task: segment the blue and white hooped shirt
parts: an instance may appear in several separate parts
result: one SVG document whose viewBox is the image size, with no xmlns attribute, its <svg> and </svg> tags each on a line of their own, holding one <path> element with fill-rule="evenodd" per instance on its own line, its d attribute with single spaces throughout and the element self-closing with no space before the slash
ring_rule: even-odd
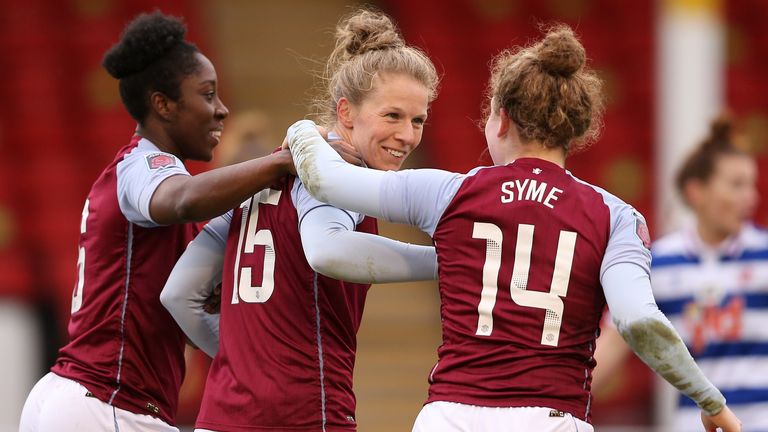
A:
<svg viewBox="0 0 768 432">
<path fill-rule="evenodd" d="M 654 243 L 651 276 L 654 294 L 659 307 L 678 331 L 704 373 L 723 393 L 729 406 L 744 423 L 744 432 L 768 431 L 768 231 L 749 224 L 741 232 L 716 248 L 704 246 L 694 228 L 685 229 L 668 235 Z M 674 431 L 701 430 L 700 411 L 693 401 L 681 395 L 673 419 Z"/>
</svg>

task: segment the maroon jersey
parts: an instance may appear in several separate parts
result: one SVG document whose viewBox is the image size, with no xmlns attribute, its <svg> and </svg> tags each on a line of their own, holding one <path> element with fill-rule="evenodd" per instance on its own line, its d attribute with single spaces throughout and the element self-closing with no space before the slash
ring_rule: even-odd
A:
<svg viewBox="0 0 768 432">
<path fill-rule="evenodd" d="M 298 229 L 299 219 L 290 194 L 296 178 L 286 178 L 280 188 L 262 191 L 234 211 L 227 240 L 223 271 L 219 350 L 211 366 L 196 427 L 225 431 L 355 431 L 355 399 L 353 391 L 353 373 L 357 335 L 369 286 L 333 280 L 314 272 L 305 258 Z M 377 234 L 376 219 L 366 218 L 357 226 L 356 231 Z"/>
<path fill-rule="evenodd" d="M 60 350 L 53 372 L 82 384 L 98 399 L 131 412 L 155 416 L 170 424 L 174 424 L 179 390 L 184 373 L 184 352 L 185 336 L 159 300 L 159 295 L 175 263 L 198 230 L 194 224 L 158 226 L 148 221 L 141 226 L 128 220 L 121 205 L 118 188 L 135 189 L 146 209 L 153 189 L 167 176 L 187 173 L 180 161 L 172 155 L 162 153 L 148 141 L 135 136 L 130 143 L 119 151 L 115 159 L 101 174 L 90 190 L 83 213 L 78 264 L 79 276 L 73 295 L 72 313 L 68 328 L 70 342 Z M 132 208 L 132 213 L 140 213 L 138 209 Z"/>
<path fill-rule="evenodd" d="M 574 178 L 561 167 L 538 159 L 520 159 L 512 164 L 479 170 L 476 174 L 466 177 L 440 218 L 433 236 L 438 254 L 440 292 L 442 299 L 443 342 L 438 352 L 439 360 L 430 376 L 429 402 L 438 400 L 485 406 L 542 406 L 560 410 L 585 420 L 589 419 L 591 372 L 595 364 L 593 354 L 601 315 L 605 302 L 599 278 L 611 229 L 611 213 L 603 192 Z"/>
</svg>

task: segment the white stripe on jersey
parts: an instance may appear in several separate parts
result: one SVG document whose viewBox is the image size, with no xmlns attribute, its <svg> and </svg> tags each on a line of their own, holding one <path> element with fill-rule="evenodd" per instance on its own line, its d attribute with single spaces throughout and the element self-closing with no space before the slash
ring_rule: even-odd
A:
<svg viewBox="0 0 768 432">
<path fill-rule="evenodd" d="M 652 267 L 652 280 L 655 298 L 659 302 L 693 296 L 708 285 L 718 284 L 720 289 L 731 292 L 735 291 L 738 284 L 738 291 L 744 293 L 768 293 L 768 267 L 766 260 L 734 261 L 724 262 L 700 263 Z M 749 272 L 749 277 L 745 278 L 744 272 Z M 655 261 L 659 255 L 654 255 Z"/>
<path fill-rule="evenodd" d="M 727 391 L 737 389 L 748 389 L 753 388 L 760 389 L 764 389 L 768 388 L 768 362 L 765 357 L 747 356 L 742 357 L 710 358 L 697 360 L 697 362 L 701 369 L 707 377 L 710 377 L 711 382 L 722 391 Z M 768 417 L 768 410 L 766 414 Z"/>
</svg>

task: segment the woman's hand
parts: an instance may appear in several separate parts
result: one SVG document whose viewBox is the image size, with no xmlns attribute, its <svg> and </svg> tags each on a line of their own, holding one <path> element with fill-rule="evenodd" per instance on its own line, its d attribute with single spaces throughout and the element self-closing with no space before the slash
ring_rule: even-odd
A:
<svg viewBox="0 0 768 432">
<path fill-rule="evenodd" d="M 717 415 L 710 416 L 702 412 L 701 417 L 706 432 L 717 432 L 718 428 L 723 432 L 741 432 L 742 429 L 740 420 L 735 415 L 726 405 Z"/>
</svg>

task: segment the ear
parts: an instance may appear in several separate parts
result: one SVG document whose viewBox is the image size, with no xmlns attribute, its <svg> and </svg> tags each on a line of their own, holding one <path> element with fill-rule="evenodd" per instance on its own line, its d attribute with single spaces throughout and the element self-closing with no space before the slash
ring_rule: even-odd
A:
<svg viewBox="0 0 768 432">
<path fill-rule="evenodd" d="M 176 103 L 170 99 L 164 94 L 158 91 L 154 91 L 150 96 L 150 106 L 159 116 L 165 120 L 170 121 L 173 117 L 176 110 Z"/>
<path fill-rule="evenodd" d="M 697 179 L 689 179 L 685 184 L 683 188 L 683 198 L 687 205 L 692 209 L 696 209 L 705 193 L 704 189 L 705 185 L 701 181 Z"/>
<path fill-rule="evenodd" d="M 343 97 L 338 101 L 336 108 L 337 119 L 345 128 L 349 129 L 353 129 L 353 122 L 355 114 L 353 105 L 351 103 L 347 98 Z"/>
<path fill-rule="evenodd" d="M 512 122 L 504 108 L 499 108 L 499 115 L 500 117 L 499 126 L 496 132 L 497 137 L 501 137 L 507 134 L 512 126 Z"/>
</svg>

